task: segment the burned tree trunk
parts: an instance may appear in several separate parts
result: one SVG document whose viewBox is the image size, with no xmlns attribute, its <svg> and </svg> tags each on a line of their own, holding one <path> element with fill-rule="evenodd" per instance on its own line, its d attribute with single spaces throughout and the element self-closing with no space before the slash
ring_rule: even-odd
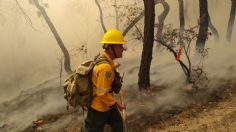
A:
<svg viewBox="0 0 236 132">
<path fill-rule="evenodd" d="M 144 0 L 145 17 L 144 24 L 144 38 L 142 55 L 140 68 L 139 71 L 139 77 L 138 81 L 139 89 L 142 90 L 146 90 L 150 89 L 150 69 L 152 57 L 152 53 L 154 37 L 154 27 L 155 15 L 154 0 Z"/>
<path fill-rule="evenodd" d="M 226 40 L 229 44 L 231 42 L 232 32 L 235 19 L 235 13 L 236 9 L 235 11 L 236 5 L 236 0 L 231 0 L 232 3 L 231 4 L 230 18 L 229 19 L 227 31 Z"/>
<path fill-rule="evenodd" d="M 208 30 L 209 18 L 208 9 L 207 0 L 199 0 L 200 17 L 199 22 L 200 26 L 197 40 L 196 45 L 196 50 L 198 51 L 202 51 L 204 49 L 206 40 L 207 38 Z"/>
<path fill-rule="evenodd" d="M 56 40 L 64 55 L 64 66 L 65 70 L 68 74 L 72 72 L 70 62 L 70 58 L 69 53 L 65 46 L 64 45 L 64 44 L 55 27 L 48 16 L 44 8 L 40 5 L 38 0 L 34 0 L 35 4 L 35 5 L 42 14 L 45 20 L 54 36 Z"/>
</svg>

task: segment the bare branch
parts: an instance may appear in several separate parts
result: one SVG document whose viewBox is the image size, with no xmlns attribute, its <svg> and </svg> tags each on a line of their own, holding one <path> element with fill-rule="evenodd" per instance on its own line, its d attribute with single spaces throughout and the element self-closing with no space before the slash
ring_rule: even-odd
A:
<svg viewBox="0 0 236 132">
<path fill-rule="evenodd" d="M 102 9 L 99 2 L 97 1 L 99 0 L 95 0 L 97 6 L 98 6 L 100 14 L 100 17 L 101 25 L 105 34 L 106 30 L 107 31 L 106 27 L 105 26 L 103 18 L 103 14 Z"/>
<path fill-rule="evenodd" d="M 185 46 L 184 45 L 184 49 L 186 57 L 188 61 L 189 66 L 189 70 L 188 77 L 190 77 L 190 76 L 191 72 L 190 74 L 191 70 L 191 63 L 188 52 L 188 49 L 187 50 Z M 187 45 L 189 46 L 191 44 Z M 187 47 L 189 48 L 191 47 L 189 47 Z"/>
<path fill-rule="evenodd" d="M 16 3 L 18 7 L 22 13 L 26 21 L 27 22 L 28 22 L 31 27 L 35 30 L 36 30 L 33 26 L 32 21 L 25 11 L 21 6 L 18 1 L 19 0 L 15 0 Z"/>
<path fill-rule="evenodd" d="M 144 11 L 142 11 L 137 17 L 133 19 L 131 23 L 127 26 L 123 32 L 123 35 L 126 36 L 126 35 L 129 31 L 130 29 L 134 27 L 136 23 L 140 21 L 144 16 Z M 155 3 L 154 4 L 156 5 L 160 3 L 160 2 L 155 0 Z"/>
<path fill-rule="evenodd" d="M 176 51 L 164 42 L 164 41 L 157 37 L 157 39 L 153 39 L 158 42 L 164 46 L 169 50 L 170 50 L 175 57 L 176 59 L 177 55 Z M 190 70 L 188 68 L 181 60 L 177 60 L 180 64 L 182 69 L 183 69 L 184 72 L 187 77 L 189 77 Z"/>
<path fill-rule="evenodd" d="M 142 19 L 144 15 L 144 11 L 142 11 L 136 18 L 132 20 L 132 21 L 127 28 L 123 31 L 123 35 L 126 36 L 126 35 L 131 28 L 140 20 Z"/>
<path fill-rule="evenodd" d="M 134 25 L 135 27 L 140 35 L 140 36 L 144 42 L 144 38 L 141 31 L 140 30 L 136 25 L 135 23 Z M 129 17 L 127 15 L 128 20 L 131 21 Z"/>
</svg>

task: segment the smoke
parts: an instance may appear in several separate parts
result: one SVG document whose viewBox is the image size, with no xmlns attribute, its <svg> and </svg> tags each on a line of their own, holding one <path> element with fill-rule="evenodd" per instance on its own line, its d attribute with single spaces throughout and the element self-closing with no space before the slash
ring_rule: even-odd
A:
<svg viewBox="0 0 236 132">
<path fill-rule="evenodd" d="M 63 98 L 63 89 L 60 87 L 56 87 L 57 81 L 51 80 L 35 87 L 21 92 L 21 94 L 14 99 L 10 101 L 3 102 L 0 106 L 1 110 L 1 114 L 0 117 L 2 122 L 7 125 L 7 128 L 12 131 L 17 131 L 21 130 L 25 128 L 40 116 L 45 114 L 52 113 L 56 113 L 60 112 L 63 106 L 65 110 L 66 103 L 64 99 Z"/>
<path fill-rule="evenodd" d="M 7 130 L 18 131 L 27 127 L 35 120 L 43 115 L 50 113 L 59 113 L 65 111 L 66 102 L 63 98 L 63 92 L 62 88 L 58 86 L 59 82 L 59 64 L 57 59 L 61 54 L 56 42 L 47 26 L 42 18 L 38 18 L 35 13 L 37 10 L 31 5 L 23 4 L 29 13 L 37 30 L 35 31 L 25 24 L 25 21 L 14 12 L 14 8 L 9 5 L 10 3 L 4 2 L 8 4 L 3 9 L 8 10 L 4 17 L 9 19 L 3 26 L 0 26 L 0 30 L 5 31 L 0 37 L 1 42 L 0 79 L 0 128 L 3 124 L 7 124 Z M 163 111 L 176 108 L 183 107 L 202 100 L 210 95 L 213 91 L 224 89 L 230 81 L 234 83 L 236 76 L 235 47 L 236 38 L 233 38 L 232 45 L 225 45 L 224 40 L 229 14 L 230 1 L 217 1 L 217 6 L 214 2 L 209 1 L 209 12 L 213 23 L 217 28 L 220 34 L 220 42 L 215 43 L 213 37 L 210 37 L 206 44 L 207 48 L 210 48 L 208 56 L 204 62 L 204 68 L 210 80 L 207 88 L 203 88 L 200 92 L 192 96 L 188 93 L 192 91 L 191 85 L 185 83 L 185 76 L 181 68 L 171 53 L 167 51 L 161 53 L 154 53 L 151 68 L 151 82 L 153 93 L 149 95 L 139 93 L 137 84 L 139 67 L 141 59 L 142 43 L 133 41 L 128 42 L 128 51 L 124 54 L 124 58 L 117 60 L 121 65 L 120 70 L 121 73 L 125 72 L 123 89 L 125 90 L 128 116 L 137 114 L 141 112 L 148 112 Z M 99 52 L 100 45 L 96 43 L 101 39 L 103 33 L 100 26 L 97 8 L 94 3 L 79 1 L 78 0 L 70 2 L 64 0 L 59 1 L 49 1 L 49 7 L 47 10 L 62 38 L 69 50 L 80 45 L 82 41 L 88 43 L 88 58 L 91 58 Z M 196 25 L 198 14 L 198 3 L 194 1 L 185 0 L 188 7 L 186 28 L 189 25 Z M 178 14 L 177 1 L 166 0 L 170 5 L 170 13 L 167 17 L 165 23 L 167 24 L 171 23 L 178 28 Z M 62 128 L 74 119 L 74 116 L 69 116 L 59 119 L 57 123 L 52 124 L 49 131 Z M 72 56 L 72 67 L 83 61 L 81 56 Z M 193 54 L 191 57 L 195 65 L 200 61 Z M 111 28 L 114 24 L 110 19 L 107 22 Z M 236 27 L 235 25 L 233 31 L 233 36 L 235 36 Z M 219 5 L 222 10 L 215 10 Z M 44 82 L 40 85 L 34 86 L 40 82 Z M 10 9 L 13 12 L 9 13 Z"/>
<path fill-rule="evenodd" d="M 58 45 L 50 30 L 42 16 L 36 14 L 39 13 L 35 5 L 31 4 L 27 1 L 19 1 L 22 7 L 32 20 L 32 24 L 35 29 L 32 29 L 16 6 L 15 1 L 8 2 L 1 1 L 1 11 L 3 11 L 3 17 L 7 19 L 4 25 L 0 25 L 1 32 L 0 39 L 1 46 L 0 51 L 0 74 L 1 72 L 0 81 L 0 102 L 13 99 L 15 97 L 19 94 L 21 90 L 25 90 L 33 87 L 37 84 L 59 75 L 60 68 L 60 64 L 58 60 L 62 55 L 62 54 Z M 97 9 L 94 2 L 82 1 L 73 0 L 69 2 L 65 0 L 59 1 L 45 1 L 49 6 L 46 10 L 54 25 L 62 39 L 66 47 L 71 54 L 72 69 L 79 63 L 85 59 L 76 52 L 77 55 L 73 55 L 72 50 L 81 46 L 82 42 L 86 42 L 88 46 L 88 59 L 98 53 L 99 45 L 97 43 L 102 35 L 102 31 L 98 22 L 97 21 L 99 13 L 96 13 Z"/>
<path fill-rule="evenodd" d="M 234 45 L 236 41 L 234 38 L 231 44 L 227 45 L 224 41 L 228 21 L 229 13 L 230 1 L 225 2 L 221 1 L 217 1 L 217 6 L 215 1 L 209 1 L 208 5 L 212 23 L 215 25 L 220 35 L 220 41 L 216 42 L 213 36 L 209 37 L 206 43 L 206 48 L 209 48 L 208 56 L 204 60 L 203 67 L 206 72 L 209 79 L 208 83 L 208 87 L 204 87 L 196 92 L 192 92 L 194 91 L 191 84 L 186 84 L 186 78 L 179 64 L 170 52 L 166 51 L 159 53 L 154 52 L 152 62 L 150 76 L 151 82 L 152 94 L 141 94 L 138 90 L 138 77 L 139 67 L 141 60 L 142 43 L 133 41 L 128 43 L 129 49 L 128 53 L 125 54 L 123 59 L 118 60 L 121 64 L 120 71 L 121 73 L 125 72 L 124 83 L 123 87 L 126 92 L 127 110 L 129 116 L 138 115 L 145 113 L 151 113 L 157 111 L 164 111 L 179 108 L 183 108 L 191 104 L 195 104 L 199 102 L 205 101 L 214 93 L 221 93 L 228 87 L 229 83 L 235 83 L 236 75 L 236 62 L 232 60 L 236 55 L 235 50 L 236 46 Z M 199 16 L 198 1 L 191 1 L 185 0 L 185 4 L 189 6 L 184 8 L 189 11 L 185 12 L 188 17 L 186 20 L 186 27 L 197 25 L 197 21 Z M 170 12 L 166 19 L 165 24 L 171 23 L 174 27 L 178 27 L 178 9 L 173 7 L 178 4 L 177 1 L 167 1 L 170 5 Z M 195 45 L 195 41 L 192 42 L 191 55 L 192 65 L 199 65 L 199 58 L 194 53 Z M 219 6 L 226 9 L 219 11 L 215 9 Z M 157 14 L 162 10 L 157 9 Z M 235 25 L 233 31 L 236 31 Z"/>
<path fill-rule="evenodd" d="M 227 45 L 224 41 L 229 15 L 229 11 L 230 1 L 225 2 L 221 1 L 209 1 L 208 4 L 211 21 L 217 29 L 220 35 L 220 41 L 216 42 L 213 36 L 210 36 L 206 44 L 206 48 L 210 48 L 208 56 L 204 61 L 204 68 L 210 81 L 208 83 L 208 87 L 203 88 L 194 94 L 192 94 L 192 85 L 186 83 L 186 78 L 180 66 L 171 53 L 167 51 L 160 53 L 154 53 L 152 61 L 150 76 L 153 91 L 153 95 L 143 95 L 139 93 L 137 84 L 138 80 L 138 73 L 139 69 L 142 45 L 141 43 L 131 47 L 138 49 L 138 52 L 130 51 L 133 57 L 124 58 L 121 62 L 121 71 L 126 73 L 125 77 L 124 88 L 127 92 L 127 108 L 128 115 L 137 115 L 141 113 L 145 113 L 157 111 L 163 111 L 178 108 L 182 108 L 189 105 L 206 100 L 212 93 L 222 90 L 226 88 L 230 80 L 231 80 L 233 84 L 236 77 L 236 62 L 232 60 L 236 55 L 234 50 L 236 46 L 233 44 L 236 42 L 233 38 L 231 45 Z M 199 17 L 198 1 L 192 1 L 186 0 L 184 2 L 186 6 L 185 8 L 186 22 L 185 28 L 188 28 L 190 24 L 191 26 L 197 25 L 197 21 Z M 177 1 L 167 1 L 170 6 L 170 12 L 166 18 L 165 25 L 170 23 L 175 27 L 179 27 L 178 12 L 178 8 L 174 8 L 174 5 L 178 5 Z M 195 40 L 192 44 L 191 55 L 192 65 L 199 65 L 199 58 L 194 55 L 195 44 Z M 215 9 L 219 6 L 226 9 L 219 11 Z M 233 31 L 236 31 L 235 25 Z M 161 11 L 159 8 L 156 12 Z M 130 93 L 132 97 L 128 97 Z"/>
<path fill-rule="evenodd" d="M 183 72 L 180 66 L 177 62 L 174 57 L 170 52 L 166 51 L 161 54 L 155 54 L 153 57 L 150 76 L 151 82 L 152 94 L 145 94 L 139 93 L 137 84 L 140 61 L 139 57 L 127 58 L 120 60 L 121 64 L 121 68 L 120 71 L 126 73 L 124 80 L 124 87 L 123 87 L 126 92 L 127 104 L 127 109 L 128 115 L 136 115 L 142 113 L 151 113 L 155 111 L 164 111 L 179 108 L 183 108 L 191 104 L 195 104 L 197 103 L 206 101 L 213 94 L 222 94 L 224 90 L 228 88 L 230 84 L 236 84 L 236 62 L 232 60 L 236 55 L 235 51 L 236 45 L 229 45 L 222 43 L 214 43 L 212 40 L 206 43 L 209 44 L 210 49 L 208 55 L 205 59 L 203 68 L 206 72 L 209 79 L 207 87 L 204 87 L 195 91 L 192 87 L 192 85 L 186 82 L 186 77 Z M 194 55 L 194 53 L 190 56 L 192 61 L 193 65 L 198 65 L 200 59 Z"/>
</svg>

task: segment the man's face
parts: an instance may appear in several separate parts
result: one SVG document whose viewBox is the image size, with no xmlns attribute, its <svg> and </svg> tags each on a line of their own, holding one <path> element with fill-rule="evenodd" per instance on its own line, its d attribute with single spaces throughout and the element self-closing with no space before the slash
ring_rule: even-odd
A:
<svg viewBox="0 0 236 132">
<path fill-rule="evenodd" d="M 115 44 L 117 45 L 113 45 L 113 47 L 116 53 L 117 57 L 117 58 L 121 58 L 123 54 L 124 49 L 123 44 Z"/>
</svg>

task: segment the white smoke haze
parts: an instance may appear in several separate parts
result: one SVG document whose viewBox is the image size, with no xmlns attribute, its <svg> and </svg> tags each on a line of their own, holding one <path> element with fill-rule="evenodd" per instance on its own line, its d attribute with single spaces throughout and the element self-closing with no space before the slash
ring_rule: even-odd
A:
<svg viewBox="0 0 236 132">
<path fill-rule="evenodd" d="M 155 91 L 154 96 L 150 96 L 150 99 L 144 96 L 139 98 L 146 98 L 146 101 L 142 101 L 142 105 L 138 106 L 139 102 L 134 102 L 134 98 L 129 102 L 127 102 L 128 106 L 127 110 L 129 115 L 140 113 L 138 112 L 143 112 L 142 108 L 149 112 L 157 110 L 163 110 L 170 109 L 176 106 L 181 108 L 186 106 L 190 104 L 197 103 L 198 101 L 202 101 L 209 96 L 215 91 L 219 91 L 223 90 L 227 87 L 228 81 L 236 83 L 236 63 L 233 58 L 236 56 L 235 49 L 236 45 L 230 45 L 220 44 L 216 45 L 212 44 L 213 45 L 209 51 L 208 57 L 204 60 L 204 69 L 207 73 L 209 79 L 208 86 L 199 90 L 206 92 L 195 93 L 192 98 L 188 93 L 193 89 L 191 84 L 185 82 L 186 77 L 183 72 L 180 66 L 175 59 L 171 53 L 167 51 L 163 53 L 165 54 L 155 56 L 153 57 L 151 69 L 151 84 L 153 85 Z M 123 87 L 129 92 L 132 91 L 137 92 L 136 96 L 140 96 L 137 90 L 139 86 L 131 84 L 137 84 L 137 75 L 139 68 L 140 60 L 139 62 L 136 58 L 123 63 L 125 64 L 121 71 L 126 71 L 130 74 L 126 74 L 124 83 L 127 84 Z M 198 60 L 193 53 L 191 59 L 195 64 L 196 66 L 199 62 L 199 58 Z M 133 90 L 127 90 L 131 88 Z"/>
<path fill-rule="evenodd" d="M 63 90 L 59 85 L 59 63 L 57 59 L 62 54 L 56 42 L 47 25 L 42 17 L 37 17 L 37 10 L 34 5 L 30 5 L 27 1 L 19 0 L 23 7 L 29 15 L 32 20 L 34 29 L 31 28 L 15 5 L 15 1 L 0 1 L 0 11 L 5 13 L 0 13 L 0 29 L 2 31 L 0 37 L 0 104 L 0 127 L 7 123 L 7 131 L 20 131 L 26 128 L 35 120 L 44 115 L 52 113 L 66 112 L 66 102 L 63 98 Z M 174 107 L 183 107 L 196 102 L 207 96 L 216 89 L 220 89 L 226 87 L 229 80 L 235 83 L 236 77 L 236 63 L 235 59 L 236 55 L 235 48 L 236 38 L 232 38 L 232 43 L 227 45 L 224 41 L 226 32 L 230 9 L 230 1 L 226 1 L 210 0 L 208 5 L 212 22 L 218 30 L 220 37 L 220 42 L 215 42 L 214 37 L 212 35 L 206 43 L 206 47 L 210 48 L 208 56 L 204 62 L 204 68 L 210 80 L 208 87 L 201 90 L 206 92 L 191 97 L 185 91 L 191 91 L 192 87 L 185 82 L 185 76 L 180 66 L 170 52 L 157 53 L 153 50 L 154 53 L 151 68 L 151 82 L 153 91 L 153 95 L 149 98 L 139 93 L 137 84 L 139 67 L 141 59 L 142 43 L 135 41 L 128 41 L 128 51 L 124 54 L 123 59 L 116 60 L 121 64 L 120 71 L 121 73 L 125 72 L 124 83 L 123 87 L 127 95 L 137 95 L 135 96 L 126 96 L 127 108 L 127 115 L 134 115 L 140 112 L 153 112 L 157 110 L 161 111 L 168 110 Z M 55 0 L 51 1 L 42 1 L 49 4 L 49 8 L 46 9 L 68 50 L 81 46 L 82 42 L 86 42 L 88 47 L 88 58 L 92 58 L 102 49 L 98 43 L 102 37 L 103 33 L 99 20 L 99 12 L 94 2 L 73 0 L 69 1 L 65 0 Z M 198 6 L 198 2 L 194 0 L 185 0 L 187 14 L 186 23 L 186 29 L 190 25 L 195 27 L 199 15 Z M 166 19 L 165 24 L 171 24 L 177 28 L 179 27 L 178 14 L 178 1 L 166 0 L 170 6 L 170 12 Z M 82 116 L 74 115 L 65 116 L 49 126 L 47 130 L 50 131 L 59 130 L 63 128 L 70 122 L 76 118 L 82 122 Z M 105 9 L 107 28 L 115 27 L 115 22 L 114 17 L 108 17 L 108 9 Z M 87 58 L 78 56 L 72 56 L 71 62 L 73 68 L 78 64 Z M 194 65 L 198 65 L 198 60 L 194 55 L 194 46 L 193 46 L 191 55 Z M 164 9 L 158 5 L 157 10 L 157 15 Z M 233 26 L 233 36 L 235 36 L 236 26 Z M 7 20 L 1 20 L 3 17 Z M 195 41 L 191 44 L 195 45 Z"/>
</svg>

